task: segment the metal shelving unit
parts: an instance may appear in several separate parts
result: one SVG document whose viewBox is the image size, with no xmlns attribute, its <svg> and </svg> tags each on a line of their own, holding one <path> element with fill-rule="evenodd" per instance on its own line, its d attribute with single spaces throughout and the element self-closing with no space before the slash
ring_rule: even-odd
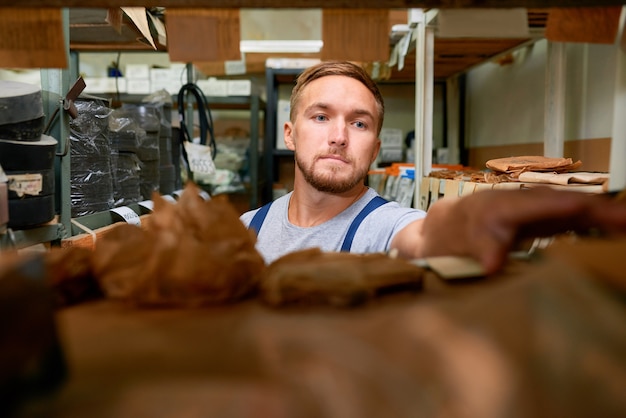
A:
<svg viewBox="0 0 626 418">
<path fill-rule="evenodd" d="M 69 51 L 69 9 L 63 9 L 65 38 L 69 61 L 66 69 L 41 69 L 41 78 L 43 102 L 46 115 L 51 115 L 58 110 L 58 119 L 49 133 L 58 141 L 57 154 L 55 161 L 55 211 L 57 216 L 53 222 L 28 229 L 0 231 L 0 251 L 4 249 L 20 249 L 41 243 L 58 242 L 84 231 L 73 225 L 72 220 L 91 229 L 99 228 L 121 220 L 110 211 L 82 216 L 74 219 L 71 218 L 70 163 L 70 152 L 65 152 L 66 144 L 69 139 L 69 116 L 63 105 L 63 98 L 73 83 L 78 77 L 78 52 Z M 212 110 L 238 110 L 250 112 L 249 187 L 246 191 L 249 195 L 250 208 L 258 207 L 262 201 L 261 196 L 265 181 L 261 168 L 260 134 L 261 118 L 267 115 L 265 103 L 257 93 L 249 96 L 207 97 L 207 101 Z M 128 206 L 139 215 L 146 214 L 143 208 L 136 204 Z"/>
<path fill-rule="evenodd" d="M 262 199 L 265 204 L 273 199 L 272 194 L 272 189 L 274 181 L 278 179 L 279 175 L 276 160 L 282 157 L 293 157 L 293 151 L 281 149 L 276 149 L 276 134 L 277 114 L 279 94 L 279 85 L 287 83 L 293 83 L 298 75 L 305 69 L 301 68 L 274 68 L 266 67 L 266 88 L 267 106 L 265 132 L 265 143 L 263 160 L 265 164 L 265 175 L 266 181 L 263 188 Z"/>
<path fill-rule="evenodd" d="M 76 55 L 68 53 L 69 60 L 67 69 L 41 69 L 42 96 L 45 115 L 51 116 L 58 110 L 58 121 L 51 129 L 49 134 L 58 141 L 57 154 L 55 161 L 55 210 L 58 216 L 53 222 L 32 228 L 17 230 L 8 230 L 0 233 L 0 249 L 20 249 L 37 244 L 47 242 L 53 242 L 69 236 L 70 224 L 69 153 L 64 154 L 65 143 L 69 135 L 69 115 L 64 108 L 62 99 L 70 88 L 72 80 L 77 78 L 76 74 L 72 74 L 71 68 L 76 69 Z M 69 9 L 62 9 L 62 16 L 64 23 L 64 37 L 66 41 L 66 48 L 69 52 Z"/>
</svg>

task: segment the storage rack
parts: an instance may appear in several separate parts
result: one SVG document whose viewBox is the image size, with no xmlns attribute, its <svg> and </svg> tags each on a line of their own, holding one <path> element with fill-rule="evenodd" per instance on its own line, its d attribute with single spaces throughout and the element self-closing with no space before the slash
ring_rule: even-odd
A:
<svg viewBox="0 0 626 418">
<path fill-rule="evenodd" d="M 63 9 L 64 30 L 69 59 L 68 69 L 42 69 L 41 74 L 42 91 L 45 113 L 51 116 L 58 108 L 59 116 L 58 122 L 52 127 L 50 134 L 59 142 L 55 162 L 55 212 L 59 214 L 55 221 L 41 226 L 20 230 L 0 231 L 0 249 L 22 249 L 39 243 L 56 242 L 84 231 L 72 224 L 70 189 L 70 152 L 65 153 L 66 143 L 69 139 L 69 117 L 62 99 L 78 76 L 78 53 L 69 49 L 69 9 Z M 212 110 L 238 110 L 250 112 L 250 126 L 249 169 L 250 181 L 248 191 L 250 209 L 259 206 L 262 201 L 262 192 L 264 181 L 260 167 L 261 160 L 259 148 L 259 131 L 261 118 L 267 115 L 265 103 L 256 92 L 248 96 L 207 97 L 207 101 Z M 90 229 L 96 229 L 120 221 L 109 211 L 74 218 L 78 223 Z M 128 206 L 139 215 L 145 214 L 145 210 L 137 204 Z M 128 95 L 122 97 L 132 102 L 141 98 Z"/>
<path fill-rule="evenodd" d="M 273 199 L 272 192 L 273 184 L 279 177 L 278 166 L 275 162 L 280 158 L 293 157 L 293 150 L 276 149 L 277 131 L 277 112 L 279 96 L 279 88 L 280 84 L 293 83 L 298 75 L 305 69 L 301 68 L 276 68 L 266 67 L 266 98 L 267 106 L 265 132 L 264 163 L 265 163 L 265 177 L 266 181 L 263 188 L 262 200 L 265 204 Z"/>
<path fill-rule="evenodd" d="M 250 121 L 249 125 L 250 137 L 249 166 L 250 177 L 249 190 L 249 205 L 251 209 L 258 207 L 261 202 L 262 192 L 265 181 L 265 177 L 260 175 L 262 159 L 259 150 L 259 144 L 262 144 L 259 133 L 262 119 L 264 123 L 269 111 L 265 102 L 258 93 L 252 93 L 248 96 L 206 96 L 207 104 L 211 111 L 220 110 L 225 110 L 246 111 L 250 113 Z M 134 103 L 139 103 L 144 96 L 138 95 L 130 95 L 126 94 L 119 97 L 123 102 Z M 172 96 L 174 110 L 177 106 L 176 100 L 178 96 Z"/>
</svg>

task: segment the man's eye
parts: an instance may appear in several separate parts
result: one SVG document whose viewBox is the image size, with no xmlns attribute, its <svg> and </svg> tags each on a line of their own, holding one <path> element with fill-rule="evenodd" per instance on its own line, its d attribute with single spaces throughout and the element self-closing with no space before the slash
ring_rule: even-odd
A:
<svg viewBox="0 0 626 418">
<path fill-rule="evenodd" d="M 327 119 L 325 115 L 316 115 L 315 118 L 315 120 L 320 121 L 325 121 Z"/>
<path fill-rule="evenodd" d="M 367 126 L 364 122 L 358 121 L 354 123 L 357 128 L 366 128 Z"/>
</svg>

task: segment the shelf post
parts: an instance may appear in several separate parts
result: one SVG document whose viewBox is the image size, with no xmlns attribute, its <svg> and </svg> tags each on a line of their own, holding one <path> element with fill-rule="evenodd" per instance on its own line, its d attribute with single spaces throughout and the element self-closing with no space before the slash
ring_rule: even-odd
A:
<svg viewBox="0 0 626 418">
<path fill-rule="evenodd" d="M 68 62 L 65 69 L 44 69 L 40 70 L 41 76 L 42 94 L 45 114 L 51 117 L 57 109 L 59 114 L 57 123 L 53 125 L 49 134 L 58 141 L 57 152 L 57 158 L 55 158 L 55 210 L 59 215 L 59 222 L 62 226 L 59 232 L 61 238 L 67 237 L 71 230 L 71 192 L 69 139 L 70 135 L 69 120 L 69 114 L 64 110 L 62 99 L 70 88 L 70 72 L 72 68 L 77 73 L 77 66 L 75 62 Z M 66 55 L 70 61 L 69 44 L 69 9 L 65 8 L 62 12 L 63 26 Z"/>
<path fill-rule="evenodd" d="M 434 28 L 428 24 L 430 15 L 425 13 L 412 13 L 412 17 L 419 17 L 415 21 L 416 52 L 415 111 L 415 141 L 414 145 L 415 177 L 414 207 L 419 208 L 420 198 L 421 179 L 429 174 L 432 167 L 432 131 L 434 74 L 433 68 L 434 58 Z"/>
<path fill-rule="evenodd" d="M 250 189 L 250 209 L 256 209 L 259 205 L 259 161 L 259 143 L 258 139 L 259 135 L 259 123 L 260 101 L 259 96 L 255 94 L 250 96 L 250 140 L 251 138 L 249 149 L 249 165 L 248 169 L 250 178 L 251 191 Z"/>
<path fill-rule="evenodd" d="M 561 42 L 548 42 L 548 49 L 546 75 L 545 115 L 544 120 L 544 156 L 548 157 L 559 158 L 564 157 L 564 128 L 565 122 L 566 58 L 565 43 Z"/>
<path fill-rule="evenodd" d="M 624 162 L 626 159 L 626 41 L 625 36 L 626 6 L 623 5 L 620 17 L 619 28 L 615 43 L 616 57 L 616 78 L 612 132 L 610 155 L 610 162 L 609 171 L 610 175 L 608 191 L 618 191 L 626 189 L 626 166 Z"/>
</svg>

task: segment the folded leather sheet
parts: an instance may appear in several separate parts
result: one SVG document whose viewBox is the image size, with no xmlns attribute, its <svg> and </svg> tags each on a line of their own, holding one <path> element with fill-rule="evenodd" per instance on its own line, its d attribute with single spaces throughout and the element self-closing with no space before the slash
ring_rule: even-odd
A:
<svg viewBox="0 0 626 418">
<path fill-rule="evenodd" d="M 603 184 L 609 181 L 609 173 L 580 172 L 566 173 L 542 172 L 528 171 L 519 174 L 518 180 L 522 182 L 545 183 L 561 185 L 576 184 Z"/>
<path fill-rule="evenodd" d="M 507 157 L 490 160 L 486 162 L 486 167 L 495 171 L 509 174 L 513 177 L 517 177 L 520 173 L 528 171 L 553 172 L 561 173 L 571 171 L 577 169 L 582 165 L 582 161 L 573 162 L 572 158 L 555 158 L 539 156 L 517 156 L 515 157 Z"/>
</svg>

